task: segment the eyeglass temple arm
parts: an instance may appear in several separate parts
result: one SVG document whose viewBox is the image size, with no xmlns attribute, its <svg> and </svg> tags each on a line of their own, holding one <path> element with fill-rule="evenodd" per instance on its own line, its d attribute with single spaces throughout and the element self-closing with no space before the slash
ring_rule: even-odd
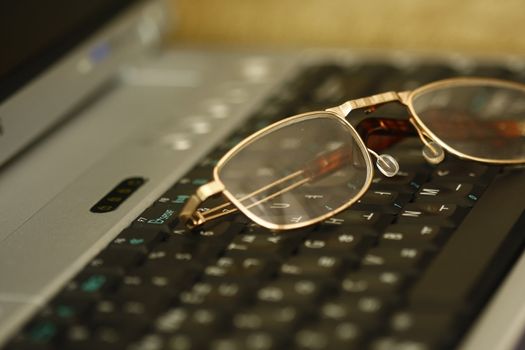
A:
<svg viewBox="0 0 525 350">
<path fill-rule="evenodd" d="M 206 221 L 202 215 L 198 210 L 200 204 L 208 198 L 220 192 L 224 189 L 222 184 L 216 181 L 211 181 L 201 186 L 197 189 L 196 193 L 191 196 L 187 201 L 179 215 L 180 220 L 186 224 L 190 225 L 197 225 L 201 224 Z"/>
</svg>

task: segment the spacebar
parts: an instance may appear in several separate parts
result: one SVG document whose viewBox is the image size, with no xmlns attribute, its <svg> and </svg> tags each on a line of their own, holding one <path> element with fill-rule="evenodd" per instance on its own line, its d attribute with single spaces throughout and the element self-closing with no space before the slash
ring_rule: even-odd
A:
<svg viewBox="0 0 525 350">
<path fill-rule="evenodd" d="M 525 223 L 525 187 L 524 174 L 521 170 L 500 175 L 495 180 L 449 240 L 442 250 L 432 262 L 420 280 L 416 282 L 411 291 L 408 301 L 413 306 L 453 308 L 475 307 L 480 298 L 487 297 L 495 287 L 499 279 L 519 252 L 524 236 L 522 230 Z M 514 250 L 513 254 L 500 252 L 507 249 Z M 521 226 L 520 230 L 515 226 Z"/>
</svg>

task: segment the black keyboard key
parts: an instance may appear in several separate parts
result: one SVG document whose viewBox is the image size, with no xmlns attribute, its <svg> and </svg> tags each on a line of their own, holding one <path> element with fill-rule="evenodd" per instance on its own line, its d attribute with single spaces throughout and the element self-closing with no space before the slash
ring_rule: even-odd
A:
<svg viewBox="0 0 525 350">
<path fill-rule="evenodd" d="M 447 311 L 443 312 L 438 309 L 418 310 L 405 309 L 395 312 L 390 318 L 388 329 L 388 333 L 397 337 L 416 340 L 428 344 L 436 344 L 446 342 L 447 337 L 449 340 L 453 339 L 456 332 L 456 326 L 458 322 L 456 315 Z"/>
<path fill-rule="evenodd" d="M 178 214 L 190 197 L 194 194 L 198 187 L 198 186 L 191 183 L 178 183 L 163 194 L 154 204 L 155 206 L 164 207 L 168 207 L 174 210 Z"/>
<path fill-rule="evenodd" d="M 499 171 L 500 167 L 492 165 L 488 165 L 472 162 L 462 162 L 455 160 L 447 160 L 437 166 L 431 175 L 431 179 L 436 182 L 440 181 L 455 182 L 468 182 L 483 185 L 487 185 Z"/>
<path fill-rule="evenodd" d="M 9 345 L 7 349 L 36 350 L 50 350 L 55 348 L 54 344 L 59 340 L 65 328 L 58 322 L 47 319 L 37 319 L 30 322 L 26 328 L 22 333 L 17 335 Z"/>
<path fill-rule="evenodd" d="M 204 263 L 213 260 L 224 253 L 225 250 L 235 236 L 243 230 L 243 225 L 241 222 L 221 220 L 216 220 L 189 231 L 187 228 L 177 227 L 174 231 L 175 235 L 195 240 L 196 243 L 195 250 L 192 255 L 195 261 L 200 261 Z"/>
<path fill-rule="evenodd" d="M 185 333 L 200 336 L 204 336 L 203 332 L 215 332 L 226 328 L 230 324 L 231 316 L 223 310 L 219 310 L 211 307 L 194 307 L 180 306 L 171 309 L 161 315 L 157 320 L 155 325 L 156 331 L 164 334 Z"/>
<path fill-rule="evenodd" d="M 397 220 L 397 223 L 417 224 L 423 224 L 436 225 L 446 227 L 456 227 L 461 221 L 467 213 L 469 209 L 453 204 L 438 202 L 420 202 L 416 203 L 410 203 L 405 206 L 401 212 Z"/>
<path fill-rule="evenodd" d="M 232 317 L 233 329 L 237 331 L 267 331 L 273 334 L 289 334 L 301 323 L 306 319 L 310 317 L 310 313 L 304 309 L 288 305 L 259 305 L 236 313 Z"/>
<path fill-rule="evenodd" d="M 417 224 L 396 224 L 388 226 L 380 237 L 379 241 L 381 245 L 389 242 L 393 242 L 417 245 L 419 244 L 424 245 L 440 245 L 447 239 L 450 234 L 451 230 L 446 228 L 435 225 Z"/>
<path fill-rule="evenodd" d="M 122 274 L 129 269 L 138 265 L 144 260 L 145 254 L 139 250 L 129 249 L 106 249 L 98 255 L 88 264 L 87 269 L 92 270 L 115 271 Z"/>
<path fill-rule="evenodd" d="M 373 190 L 371 191 L 367 191 L 363 197 L 358 202 L 352 206 L 352 209 L 357 210 L 366 211 L 364 210 L 382 212 L 394 214 L 398 213 L 405 204 L 411 199 L 411 195 L 407 193 L 400 193 L 392 191 L 385 191 Z"/>
<path fill-rule="evenodd" d="M 73 325 L 66 330 L 64 334 L 61 344 L 64 349 L 87 349 L 89 344 L 90 339 L 92 339 L 93 335 L 93 329 L 85 324 L 79 323 Z"/>
<path fill-rule="evenodd" d="M 132 299 L 121 299 L 117 298 L 107 299 L 103 299 L 97 302 L 91 316 L 91 321 L 96 325 L 103 325 L 113 327 L 123 326 L 121 327 L 130 333 L 139 333 L 149 326 L 149 320 L 158 314 L 167 304 L 169 300 L 157 297 L 156 298 L 142 298 Z"/>
<path fill-rule="evenodd" d="M 511 80 L 516 78 L 516 73 L 506 67 L 495 65 L 489 65 L 481 64 L 483 65 L 478 65 L 473 68 L 469 73 L 469 75 L 476 77 L 498 78 L 501 79 L 509 79 Z"/>
<path fill-rule="evenodd" d="M 64 290 L 64 296 L 71 297 L 98 298 L 107 293 L 113 292 L 117 286 L 122 276 L 113 273 L 105 272 L 81 272 L 75 279 L 67 284 Z"/>
<path fill-rule="evenodd" d="M 373 244 L 375 240 L 375 231 L 365 227 L 360 227 L 334 226 L 324 230 L 322 229 L 328 227 L 320 225 L 319 229 L 308 235 L 302 244 L 299 251 L 300 254 L 326 254 L 337 255 L 347 257 L 351 257 L 354 255 L 359 255 Z"/>
<path fill-rule="evenodd" d="M 380 231 L 394 220 L 394 215 L 384 213 L 369 211 L 346 210 L 322 222 L 318 229 L 321 231 L 343 225 L 350 225 L 346 227 L 359 226 L 363 226 L 375 231 Z"/>
<path fill-rule="evenodd" d="M 380 86 L 381 86 L 378 91 L 393 91 L 411 90 L 440 79 L 450 78 L 459 75 L 456 71 L 449 66 L 437 64 L 425 64 L 419 65 L 412 65 L 394 75 L 385 77 Z"/>
<path fill-rule="evenodd" d="M 93 305 L 94 301 L 89 299 L 63 296 L 57 297 L 39 313 L 39 316 L 43 318 L 53 320 L 61 324 L 70 324 L 82 319 L 85 315 L 89 313 Z"/>
<path fill-rule="evenodd" d="M 324 349 L 343 350 L 354 350 L 363 349 L 363 340 L 365 333 L 360 325 L 356 322 L 349 321 L 333 322 L 322 321 L 314 324 L 307 327 L 301 328 L 296 334 L 294 338 L 295 349 L 310 350 L 320 350 Z"/>
<path fill-rule="evenodd" d="M 169 239 L 158 244 L 153 248 L 145 258 L 145 263 L 149 266 L 158 266 L 159 269 L 166 269 L 179 268 L 181 265 L 191 263 L 197 264 L 203 262 L 203 259 L 194 256 L 197 248 L 197 240 L 191 239 L 181 236 L 171 236 Z"/>
<path fill-rule="evenodd" d="M 204 269 L 203 279 L 207 281 L 232 281 L 242 280 L 246 282 L 249 281 L 253 282 L 266 279 L 269 276 L 275 273 L 277 266 L 276 261 L 270 260 L 264 260 L 261 258 L 236 256 L 234 257 L 228 256 L 220 257 L 215 264 L 208 266 Z"/>
<path fill-rule="evenodd" d="M 370 350 L 403 350 L 407 349 L 414 350 L 437 350 L 443 347 L 438 347 L 434 344 L 430 344 L 416 340 L 401 337 L 389 336 L 384 336 L 375 339 L 370 346 Z"/>
<path fill-rule="evenodd" d="M 341 293 L 347 295 L 366 295 L 370 296 L 377 295 L 388 296 L 400 292 L 407 282 L 407 276 L 397 271 L 382 271 L 362 269 L 363 270 L 348 273 L 342 280 L 341 285 Z"/>
<path fill-rule="evenodd" d="M 60 349 L 75 350 L 89 350 L 93 349 L 108 350 L 121 349 L 125 347 L 129 340 L 134 338 L 134 334 L 127 333 L 124 327 L 126 325 L 122 324 L 122 327 L 118 327 L 102 326 L 95 329 L 79 325 L 69 329 L 67 334 L 61 345 Z"/>
<path fill-rule="evenodd" d="M 416 193 L 414 202 L 436 202 L 456 204 L 460 206 L 472 207 L 480 197 L 483 191 L 482 187 L 470 183 L 460 182 L 441 182 L 439 183 L 429 183 L 422 185 L 417 193 Z"/>
<path fill-rule="evenodd" d="M 399 171 L 397 175 L 389 178 L 384 176 L 378 172 L 374 177 L 371 185 L 370 190 L 375 191 L 387 192 L 391 192 L 413 193 L 417 191 L 422 184 L 424 184 L 427 179 L 427 175 L 423 173 L 419 172 L 409 171 Z"/>
<path fill-rule="evenodd" d="M 380 324 L 384 322 L 384 316 L 387 312 L 390 306 L 386 301 L 376 296 L 344 295 L 340 297 L 329 301 L 322 305 L 320 315 L 321 320 L 342 322 L 343 321 L 353 321 L 365 328 L 370 329 L 377 328 Z"/>
<path fill-rule="evenodd" d="M 127 228 L 118 235 L 112 242 L 109 246 L 108 249 L 118 248 L 122 248 L 129 249 L 144 253 L 148 252 L 155 245 L 166 237 L 165 233 L 158 231 L 153 231 L 130 228 Z"/>
<path fill-rule="evenodd" d="M 292 279 L 284 277 L 269 283 L 259 289 L 256 293 L 256 299 L 260 304 L 267 305 L 302 305 L 306 307 L 314 305 L 320 299 L 331 292 L 331 284 L 321 283 L 321 280 L 309 279 Z"/>
<path fill-rule="evenodd" d="M 172 297 L 176 295 L 182 290 L 193 283 L 200 273 L 199 267 L 191 264 L 181 264 L 178 269 L 168 269 L 160 270 L 156 268 L 150 268 L 146 266 L 129 272 L 123 277 L 121 285 L 117 291 L 117 296 L 127 299 L 139 299 L 147 294 L 151 297 L 164 298 Z"/>
<path fill-rule="evenodd" d="M 424 267 L 426 260 L 429 254 L 426 250 L 416 247 L 401 245 L 396 246 L 382 246 L 371 249 L 366 253 L 362 260 L 362 266 L 377 267 L 408 272 L 420 270 Z"/>
<path fill-rule="evenodd" d="M 259 332 L 237 332 L 228 336 L 222 336 L 212 342 L 210 350 L 269 350 L 282 348 L 284 342 L 283 337 L 269 332 L 257 331 Z"/>
<path fill-rule="evenodd" d="M 172 229 L 176 227 L 179 222 L 177 209 L 173 205 L 162 203 L 152 206 L 147 209 L 136 219 L 132 222 L 132 227 L 139 230 L 152 230 L 161 232 L 170 233 Z"/>
<path fill-rule="evenodd" d="M 253 293 L 255 288 L 243 281 L 239 282 L 231 282 L 221 281 L 207 282 L 198 282 L 189 290 L 181 293 L 180 298 L 181 304 L 186 305 L 205 306 L 230 309 L 242 306 L 250 301 L 254 298 Z"/>
<path fill-rule="evenodd" d="M 288 232 L 280 233 L 276 234 L 263 232 L 255 232 L 252 233 L 237 235 L 228 246 L 225 253 L 226 256 L 245 256 L 275 258 L 282 258 L 287 256 L 291 253 L 296 250 L 302 239 L 302 235 Z"/>
<path fill-rule="evenodd" d="M 309 254 L 307 255 L 301 255 L 292 257 L 282 264 L 280 270 L 280 275 L 298 278 L 327 279 L 334 278 L 341 274 L 351 265 L 357 265 L 357 259 L 350 260 L 339 256 L 321 255 L 315 255 Z"/>
</svg>

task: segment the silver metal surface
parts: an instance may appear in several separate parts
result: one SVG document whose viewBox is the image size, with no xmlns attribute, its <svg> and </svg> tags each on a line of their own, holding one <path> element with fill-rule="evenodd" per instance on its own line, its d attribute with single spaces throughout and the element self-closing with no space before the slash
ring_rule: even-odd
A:
<svg viewBox="0 0 525 350">
<path fill-rule="evenodd" d="M 519 350 L 518 343 L 525 334 L 525 304 L 524 300 L 525 280 L 525 255 L 522 255 L 505 281 L 475 324 L 469 335 L 465 340 L 460 348 L 462 350 Z"/>
<path fill-rule="evenodd" d="M 135 217 L 158 197 L 253 109 L 293 62 L 292 57 L 267 56 L 263 57 L 247 54 L 206 53 L 181 50 L 167 53 L 157 59 L 146 64 L 127 68 L 122 85 L 109 93 L 27 154 L 24 159 L 11 165 L 0 177 L 1 212 L 9 231 L 3 231 L 0 248 L 0 303 L 9 303 L 15 300 L 28 310 L 42 304 Z M 142 176 L 148 181 L 114 212 L 99 214 L 90 213 L 89 208 L 123 179 L 132 176 Z M 10 333 L 26 318 L 20 316 L 21 308 L 14 305 L 0 320 L 0 340 Z M 253 79 L 242 70 L 256 59 L 268 69 L 268 76 Z M 156 87 L 153 78 L 163 72 L 172 76 L 168 85 L 163 78 Z M 142 79 L 128 78 L 129 70 L 141 75 Z M 187 147 L 180 147 L 176 140 L 187 139 Z M 228 114 L 213 112 L 216 106 L 227 110 Z M 239 87 L 248 98 L 244 99 L 238 92 Z M 146 74 L 154 71 L 153 77 Z"/>
<path fill-rule="evenodd" d="M 135 6 L 68 55 L 56 62 L 52 66 L 6 100 L 0 103 L 0 123 L 2 131 L 0 135 L 0 165 L 9 159 L 60 120 L 83 99 L 91 94 L 114 75 L 115 71 L 125 60 L 143 55 L 159 44 L 166 24 L 164 3 L 158 0 L 142 1 Z M 103 59 L 93 58 L 93 52 L 103 47 L 107 54 Z"/>
</svg>

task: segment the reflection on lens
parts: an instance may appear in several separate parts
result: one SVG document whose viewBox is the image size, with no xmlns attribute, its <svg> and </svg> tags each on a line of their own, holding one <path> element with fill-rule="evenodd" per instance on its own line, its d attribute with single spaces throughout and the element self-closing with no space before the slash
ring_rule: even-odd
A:
<svg viewBox="0 0 525 350">
<path fill-rule="evenodd" d="M 458 81 L 452 85 L 425 90 L 415 95 L 412 102 L 414 112 L 429 130 L 451 148 L 470 157 L 479 158 L 483 160 L 514 161 L 523 161 L 525 157 L 525 88 L 515 85 L 497 81 L 479 82 L 475 84 Z"/>
<path fill-rule="evenodd" d="M 356 132 L 342 120 L 328 113 L 318 112 L 287 120 L 275 127 L 258 135 L 248 143 L 233 153 L 218 169 L 218 175 L 225 187 L 226 194 L 235 198 L 241 210 L 250 216 L 259 218 L 277 228 L 300 227 L 340 209 L 345 206 L 368 187 L 371 176 L 371 161 Z"/>
</svg>

